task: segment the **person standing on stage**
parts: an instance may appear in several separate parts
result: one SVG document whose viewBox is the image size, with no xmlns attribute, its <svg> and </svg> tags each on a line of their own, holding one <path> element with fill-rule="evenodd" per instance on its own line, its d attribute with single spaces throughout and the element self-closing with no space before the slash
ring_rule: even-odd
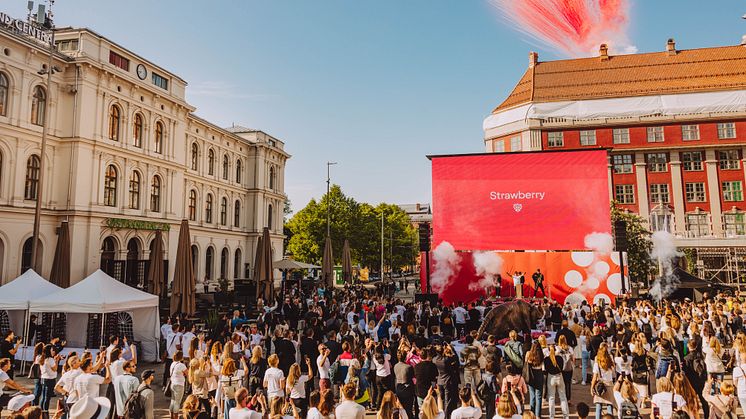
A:
<svg viewBox="0 0 746 419">
<path fill-rule="evenodd" d="M 495 292 L 495 297 L 497 298 L 501 298 L 502 277 L 501 274 L 498 273 L 494 280 Z"/>
<path fill-rule="evenodd" d="M 513 282 L 515 290 L 515 297 L 518 299 L 523 297 L 522 292 L 522 287 L 521 274 L 519 271 L 515 271 L 512 275 Z"/>
<path fill-rule="evenodd" d="M 543 296 L 546 297 L 546 292 L 543 283 L 544 279 L 544 275 L 540 272 L 540 269 L 537 269 L 535 273 L 531 276 L 534 282 L 534 298 L 536 298 L 539 287 L 542 291 Z"/>
</svg>

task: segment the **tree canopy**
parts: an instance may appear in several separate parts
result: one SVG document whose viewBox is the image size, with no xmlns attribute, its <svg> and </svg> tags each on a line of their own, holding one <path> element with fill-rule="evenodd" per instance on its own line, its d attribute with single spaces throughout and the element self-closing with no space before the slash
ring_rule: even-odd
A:
<svg viewBox="0 0 746 419">
<path fill-rule="evenodd" d="M 655 268 L 650 255 L 652 250 L 651 234 L 645 226 L 643 218 L 636 214 L 625 211 L 619 208 L 616 203 L 612 203 L 611 209 L 612 229 L 614 224 L 617 220 L 622 220 L 626 222 L 626 230 L 628 245 L 627 254 L 629 274 L 631 281 L 645 283 Z"/>
<path fill-rule="evenodd" d="M 309 263 L 320 264 L 327 231 L 327 204 L 330 210 L 330 233 L 335 264 L 341 263 L 342 250 L 345 239 L 349 240 L 353 265 L 357 264 L 375 271 L 380 270 L 381 256 L 381 216 L 383 212 L 384 259 L 385 269 L 397 270 L 404 266 L 413 264 L 417 253 L 417 237 L 415 228 L 411 225 L 407 214 L 396 205 L 382 203 L 374 207 L 370 204 L 357 202 L 354 198 L 345 195 L 339 185 L 333 185 L 320 201 L 312 200 L 285 223 L 285 233 L 288 238 L 287 250 L 297 260 Z"/>
</svg>

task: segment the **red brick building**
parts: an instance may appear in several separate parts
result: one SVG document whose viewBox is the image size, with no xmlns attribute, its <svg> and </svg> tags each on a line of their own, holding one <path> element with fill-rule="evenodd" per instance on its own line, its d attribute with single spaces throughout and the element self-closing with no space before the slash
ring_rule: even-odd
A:
<svg viewBox="0 0 746 419">
<path fill-rule="evenodd" d="M 609 165 L 610 197 L 623 207 L 642 216 L 653 230 L 668 230 L 674 234 L 680 247 L 694 249 L 699 276 L 732 282 L 746 274 L 746 203 L 743 198 L 746 180 L 746 48 L 742 45 L 677 51 L 674 41 L 669 39 L 664 52 L 614 56 L 610 55 L 602 44 L 598 57 L 540 62 L 536 53 L 529 54 L 529 67 L 512 92 L 484 121 L 485 147 L 488 152 L 529 151 L 593 148 L 611 148 Z"/>
</svg>

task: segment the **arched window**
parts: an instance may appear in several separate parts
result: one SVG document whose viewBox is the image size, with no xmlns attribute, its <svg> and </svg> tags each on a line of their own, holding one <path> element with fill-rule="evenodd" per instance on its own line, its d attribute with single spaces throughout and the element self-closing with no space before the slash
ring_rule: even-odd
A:
<svg viewBox="0 0 746 419">
<path fill-rule="evenodd" d="M 139 113 L 135 115 L 133 129 L 133 145 L 138 148 L 142 147 L 143 133 L 143 118 Z"/>
<path fill-rule="evenodd" d="M 191 148 L 191 170 L 195 170 L 196 171 L 198 167 L 198 159 L 199 149 L 197 144 L 196 143 L 192 143 Z"/>
<path fill-rule="evenodd" d="M 269 172 L 269 188 L 270 190 L 274 190 L 275 186 L 275 171 L 274 166 L 271 166 Z"/>
<path fill-rule="evenodd" d="M 141 177 L 138 171 L 133 171 L 130 178 L 129 183 L 129 209 L 139 209 L 140 203 L 140 183 Z"/>
<path fill-rule="evenodd" d="M 31 155 L 27 161 L 27 165 L 24 198 L 27 200 L 36 200 L 38 195 L 38 186 L 40 174 L 40 158 L 36 155 Z"/>
<path fill-rule="evenodd" d="M 119 141 L 120 131 L 121 113 L 120 108 L 116 105 L 112 105 L 110 109 L 109 120 L 109 139 L 115 141 Z"/>
<path fill-rule="evenodd" d="M 152 212 L 160 212 L 161 190 L 161 181 L 160 177 L 156 175 L 152 180 L 151 187 L 150 208 Z"/>
<path fill-rule="evenodd" d="M 105 174 L 104 185 L 104 205 L 109 206 L 116 206 L 117 190 L 117 176 L 118 178 L 117 169 L 113 165 L 109 165 L 106 170 Z"/>
<path fill-rule="evenodd" d="M 229 251 L 227 248 L 223 248 L 222 253 L 221 251 L 220 270 L 220 279 L 226 279 L 228 275 L 227 274 L 228 263 L 229 257 Z"/>
<path fill-rule="evenodd" d="M 33 238 L 29 237 L 24 243 L 23 245 L 21 263 L 21 274 L 32 268 L 32 248 Z M 40 239 L 37 242 L 37 262 L 33 268 L 36 272 L 41 272 L 41 264 L 43 260 L 43 247 Z"/>
<path fill-rule="evenodd" d="M 199 251 L 197 246 L 196 245 L 192 245 L 191 247 L 192 265 L 193 270 L 193 274 L 196 278 L 197 274 Z"/>
<path fill-rule="evenodd" d="M 236 163 L 236 183 L 241 183 L 242 179 L 242 164 L 241 160 L 237 160 Z"/>
<path fill-rule="evenodd" d="M 213 203 L 213 198 L 212 194 L 207 194 L 206 202 L 205 215 L 205 222 L 208 223 L 212 223 Z"/>
<path fill-rule="evenodd" d="M 110 236 L 105 238 L 102 244 L 101 248 L 100 265 L 100 269 L 110 275 L 114 275 L 113 269 L 114 265 L 113 261 L 115 260 L 116 256 L 116 243 L 115 239 Z"/>
<path fill-rule="evenodd" d="M 158 121 L 155 125 L 154 152 L 161 154 L 163 149 L 164 133 L 164 127 L 162 122 Z"/>
<path fill-rule="evenodd" d="M 224 180 L 228 180 L 229 163 L 228 156 L 226 155 L 224 155 L 223 160 L 223 178 Z"/>
<path fill-rule="evenodd" d="M 213 268 L 214 250 L 212 246 L 207 248 L 205 258 L 205 280 L 213 280 Z"/>
<path fill-rule="evenodd" d="M 139 276 L 137 267 L 141 252 L 141 248 L 140 241 L 136 238 L 131 238 L 127 244 L 126 266 L 125 279 L 125 284 L 135 287 L 139 287 L 141 278 Z"/>
<path fill-rule="evenodd" d="M 197 198 L 197 194 L 195 190 L 190 190 L 189 196 L 188 213 L 188 217 L 190 221 L 196 221 L 196 212 Z"/>
<path fill-rule="evenodd" d="M 208 153 L 208 175 L 214 175 L 215 154 L 213 150 L 211 148 Z"/>
<path fill-rule="evenodd" d="M 220 217 L 220 224 L 224 226 L 227 225 L 227 198 L 223 197 L 221 200 Z"/>
<path fill-rule="evenodd" d="M 47 96 L 44 88 L 40 86 L 36 86 L 33 91 L 32 101 L 31 116 L 31 122 L 36 125 L 40 126 L 44 124 L 45 118 Z"/>
<path fill-rule="evenodd" d="M 4 73 L 0 73 L 0 116 L 6 116 L 8 104 L 8 100 L 9 82 L 7 77 Z"/>
<path fill-rule="evenodd" d="M 234 206 L 234 226 L 236 227 L 240 227 L 240 219 L 241 205 L 240 201 L 236 200 Z"/>
<path fill-rule="evenodd" d="M 267 222 L 267 226 L 271 231 L 273 228 L 273 207 L 270 203 L 270 205 L 268 205 Z"/>
<path fill-rule="evenodd" d="M 241 274 L 241 265 L 242 261 L 241 260 L 242 254 L 240 249 L 236 249 L 234 255 L 234 268 L 233 270 L 234 278 L 239 278 Z"/>
</svg>

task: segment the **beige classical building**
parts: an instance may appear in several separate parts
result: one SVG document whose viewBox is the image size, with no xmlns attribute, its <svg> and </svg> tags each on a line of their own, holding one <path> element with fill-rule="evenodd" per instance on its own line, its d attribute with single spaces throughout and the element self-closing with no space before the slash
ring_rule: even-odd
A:
<svg viewBox="0 0 746 419">
<path fill-rule="evenodd" d="M 261 131 L 238 127 L 221 128 L 194 115 L 195 108 L 185 101 L 186 82 L 176 75 L 88 29 L 63 28 L 55 31 L 55 69 L 49 89 L 45 87 L 46 76 L 37 74 L 48 62 L 48 49 L 36 39 L 8 24 L 8 18 L 0 20 L 0 278 L 5 284 L 29 266 L 35 201 L 38 193 L 41 135 L 45 118 L 49 128 L 45 161 L 40 236 L 42 257 L 37 271 L 48 277 L 52 265 L 57 230 L 63 220 L 69 220 L 72 248 L 71 282 L 76 282 L 100 267 L 117 278 L 134 285 L 142 283 L 155 231 L 162 230 L 169 277 L 173 274 L 180 220 L 189 219 L 196 281 L 250 277 L 258 238 L 264 226 L 270 228 L 275 255 L 283 255 L 284 166 L 288 158 L 283 142 Z"/>
</svg>

